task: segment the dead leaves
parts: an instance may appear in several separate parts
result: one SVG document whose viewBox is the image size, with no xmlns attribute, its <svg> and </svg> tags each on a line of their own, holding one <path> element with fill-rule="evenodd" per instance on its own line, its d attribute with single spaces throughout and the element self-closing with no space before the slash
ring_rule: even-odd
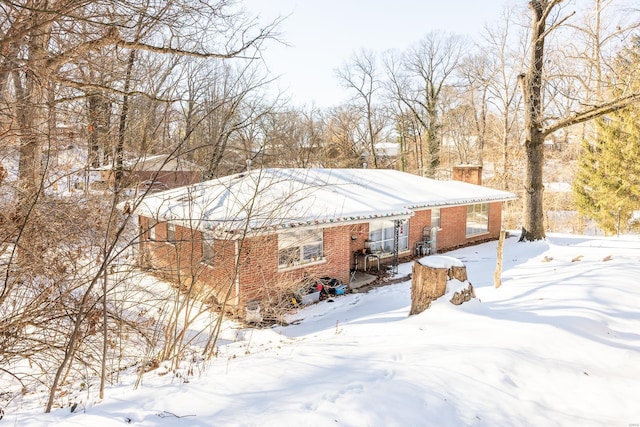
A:
<svg viewBox="0 0 640 427">
<path fill-rule="evenodd" d="M 549 262 L 554 260 L 554 257 L 546 255 L 545 255 L 541 261 L 542 262 L 544 263 Z M 585 257 L 582 255 L 578 255 L 571 259 L 571 263 L 580 261 Z M 613 255 L 607 255 L 602 260 L 604 263 L 613 259 Z"/>
</svg>

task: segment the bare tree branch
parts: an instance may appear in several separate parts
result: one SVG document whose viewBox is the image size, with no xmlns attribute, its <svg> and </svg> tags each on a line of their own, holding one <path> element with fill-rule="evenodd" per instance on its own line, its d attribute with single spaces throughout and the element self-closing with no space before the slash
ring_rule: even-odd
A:
<svg viewBox="0 0 640 427">
<path fill-rule="evenodd" d="M 558 130 L 574 125 L 588 121 L 613 112 L 626 107 L 639 100 L 640 100 L 640 93 L 634 93 L 600 105 L 595 106 L 586 110 L 579 112 L 558 121 L 547 127 L 543 128 L 542 133 L 545 137 L 553 133 Z"/>
</svg>

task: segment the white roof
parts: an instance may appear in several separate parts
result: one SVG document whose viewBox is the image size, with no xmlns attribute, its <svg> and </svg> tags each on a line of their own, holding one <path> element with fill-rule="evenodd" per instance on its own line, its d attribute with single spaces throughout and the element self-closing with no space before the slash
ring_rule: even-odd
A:
<svg viewBox="0 0 640 427">
<path fill-rule="evenodd" d="M 199 166 L 182 158 L 165 154 L 160 154 L 158 155 L 144 156 L 123 161 L 124 168 L 127 170 L 144 171 L 161 171 L 165 172 L 188 171 L 198 171 L 202 170 Z M 97 167 L 91 168 L 91 170 L 100 170 L 105 171 L 114 169 L 114 164 L 108 164 Z"/>
<path fill-rule="evenodd" d="M 137 214 L 182 224 L 191 228 L 214 231 L 220 233 L 250 232 L 288 229 L 294 227 L 328 226 L 351 222 L 368 222 L 373 219 L 400 219 L 412 216 L 415 210 L 427 208 L 510 200 L 517 198 L 514 194 L 458 181 L 441 181 L 422 177 L 394 170 L 380 169 L 315 169 L 258 169 L 145 196 L 136 209 Z"/>
</svg>

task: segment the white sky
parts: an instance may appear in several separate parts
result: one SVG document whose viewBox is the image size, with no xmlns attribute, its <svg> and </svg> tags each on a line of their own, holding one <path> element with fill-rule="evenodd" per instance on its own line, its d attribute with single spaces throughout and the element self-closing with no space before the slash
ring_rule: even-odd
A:
<svg viewBox="0 0 640 427">
<path fill-rule="evenodd" d="M 390 49 L 405 49 L 422 38 L 431 31 L 442 30 L 463 35 L 475 36 L 482 31 L 484 25 L 496 23 L 505 4 L 526 3 L 520 0 L 452 0 L 446 1 L 422 0 L 243 0 L 248 13 L 258 14 L 261 21 L 267 22 L 277 16 L 290 15 L 281 26 L 282 37 L 290 46 L 270 45 L 264 55 L 265 60 L 273 74 L 282 75 L 280 87 L 293 97 L 294 103 L 327 107 L 338 104 L 345 99 L 345 92 L 338 83 L 334 70 L 347 60 L 353 53 L 362 48 L 380 52 Z"/>
</svg>

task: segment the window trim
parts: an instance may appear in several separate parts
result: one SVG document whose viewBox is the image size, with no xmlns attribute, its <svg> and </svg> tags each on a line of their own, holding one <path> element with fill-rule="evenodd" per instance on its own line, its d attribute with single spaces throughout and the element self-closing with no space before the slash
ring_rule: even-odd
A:
<svg viewBox="0 0 640 427">
<path fill-rule="evenodd" d="M 324 243 L 324 228 L 308 229 L 293 230 L 282 232 L 277 234 L 278 240 L 278 270 L 283 270 L 296 268 L 321 263 L 326 261 Z M 320 244 L 320 256 L 305 258 L 305 248 L 315 246 Z M 293 252 L 297 252 L 297 258 L 286 263 L 282 263 L 283 252 L 289 250 Z M 284 242 L 287 235 L 294 240 L 294 244 L 285 246 Z M 313 240 L 305 235 L 312 231 L 316 238 Z"/>
<path fill-rule="evenodd" d="M 465 223 L 465 237 L 469 238 L 480 235 L 489 233 L 489 203 L 475 203 L 477 204 L 467 205 L 467 209 Z M 470 223 L 474 224 L 478 224 L 482 223 L 483 228 L 478 227 L 474 228 L 470 226 Z M 483 214 L 485 215 L 486 221 L 478 221 L 477 218 L 483 218 Z"/>
</svg>

